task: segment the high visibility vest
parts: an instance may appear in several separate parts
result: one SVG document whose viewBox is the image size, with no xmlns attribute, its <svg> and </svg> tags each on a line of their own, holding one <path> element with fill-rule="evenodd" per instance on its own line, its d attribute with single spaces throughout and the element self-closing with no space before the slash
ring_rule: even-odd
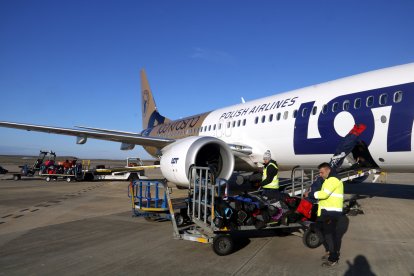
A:
<svg viewBox="0 0 414 276">
<path fill-rule="evenodd" d="M 323 209 L 329 212 L 342 212 L 343 208 L 344 190 L 342 181 L 335 177 L 329 177 L 324 181 L 322 185 L 321 190 L 314 193 L 314 197 L 319 200 L 318 205 L 319 203 L 317 216 L 320 216 Z"/>
<path fill-rule="evenodd" d="M 272 182 L 264 186 L 263 187 L 263 188 L 272 189 L 279 189 L 279 183 L 278 174 L 276 174 L 273 179 Z M 267 168 L 270 166 L 274 166 L 277 170 L 278 168 L 275 163 L 270 162 L 264 169 L 263 172 L 262 181 L 264 181 L 267 177 Z"/>
</svg>

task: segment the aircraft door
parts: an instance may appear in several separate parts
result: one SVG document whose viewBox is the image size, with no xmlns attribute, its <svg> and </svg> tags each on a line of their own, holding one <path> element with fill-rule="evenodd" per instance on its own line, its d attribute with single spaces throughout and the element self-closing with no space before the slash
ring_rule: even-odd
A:
<svg viewBox="0 0 414 276">
<path fill-rule="evenodd" d="M 218 138 L 220 138 L 224 135 L 225 131 L 225 121 L 224 119 L 220 119 L 216 129 L 216 133 Z"/>
<path fill-rule="evenodd" d="M 226 120 L 225 123 L 224 128 L 225 126 L 225 135 L 226 137 L 230 137 L 232 133 L 232 128 L 231 130 L 232 125 L 231 127 L 232 121 L 230 120 Z"/>
</svg>

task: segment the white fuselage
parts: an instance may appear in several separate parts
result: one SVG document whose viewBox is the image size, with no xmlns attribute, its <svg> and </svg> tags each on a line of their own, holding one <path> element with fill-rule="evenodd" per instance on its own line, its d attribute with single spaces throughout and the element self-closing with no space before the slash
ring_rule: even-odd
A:
<svg viewBox="0 0 414 276">
<path fill-rule="evenodd" d="M 414 166 L 414 155 L 412 151 L 413 141 L 412 130 L 413 122 L 412 117 L 403 122 L 396 119 L 410 117 L 414 108 L 413 94 L 414 72 L 414 63 L 400 66 L 379 70 L 312 86 L 215 110 L 208 114 L 202 125 L 202 129 L 198 135 L 216 137 L 229 144 L 237 144 L 250 146 L 253 150 L 250 157 L 253 162 L 261 162 L 263 152 L 270 149 L 273 158 L 277 161 L 280 167 L 287 169 L 297 165 L 314 166 L 329 159 L 332 155 L 332 149 L 324 152 L 323 148 L 336 141 L 335 137 L 322 137 L 320 129 L 324 126 L 332 127 L 338 136 L 343 137 L 351 130 L 355 123 L 369 123 L 366 131 L 370 141 L 366 141 L 373 159 L 381 168 L 391 171 L 411 171 Z M 409 147 L 395 150 L 386 148 L 394 142 L 388 140 L 394 137 L 398 137 L 409 143 Z M 307 146 L 303 144 L 302 140 L 315 140 Z M 305 104 L 315 102 L 304 113 Z M 326 113 L 322 113 L 323 106 L 328 104 Z M 389 131 L 397 132 L 389 137 Z M 335 101 L 338 109 L 333 111 Z M 389 124 L 393 124 L 392 130 Z"/>
</svg>

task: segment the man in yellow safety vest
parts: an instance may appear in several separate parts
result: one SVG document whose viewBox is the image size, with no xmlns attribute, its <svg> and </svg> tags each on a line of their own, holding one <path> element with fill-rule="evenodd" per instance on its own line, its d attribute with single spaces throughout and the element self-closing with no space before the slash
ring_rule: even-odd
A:
<svg viewBox="0 0 414 276">
<path fill-rule="evenodd" d="M 260 185 L 263 189 L 262 195 L 268 198 L 269 199 L 274 199 L 279 200 L 280 198 L 279 188 L 278 167 L 276 161 L 272 160 L 271 157 L 271 153 L 268 149 L 264 154 L 263 157 L 263 161 L 264 163 L 262 180 L 260 184 Z"/>
<path fill-rule="evenodd" d="M 328 249 L 327 260 L 321 265 L 324 266 L 330 267 L 337 264 L 339 259 L 339 246 L 340 242 L 338 239 L 339 237 L 337 233 L 337 224 L 339 219 L 343 213 L 343 208 L 344 190 L 342 181 L 333 175 L 333 171 L 328 163 L 323 163 L 318 166 L 319 174 L 324 180 L 321 189 L 318 191 L 305 193 L 305 197 L 318 200 L 317 222 L 324 237 L 324 244 L 326 249 Z"/>
</svg>

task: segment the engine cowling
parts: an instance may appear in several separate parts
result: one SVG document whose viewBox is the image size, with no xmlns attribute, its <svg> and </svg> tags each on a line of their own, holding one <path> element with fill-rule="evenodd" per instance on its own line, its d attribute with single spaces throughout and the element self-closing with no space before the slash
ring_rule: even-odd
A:
<svg viewBox="0 0 414 276">
<path fill-rule="evenodd" d="M 212 137 L 191 136 L 179 140 L 165 147 L 161 150 L 162 154 L 160 161 L 160 166 L 163 176 L 169 181 L 181 186 L 188 186 L 189 182 L 189 170 L 192 165 L 201 166 L 209 166 L 214 168 L 215 174 L 218 178 L 228 179 L 231 177 L 234 167 L 234 156 L 228 145 L 219 139 Z"/>
</svg>

